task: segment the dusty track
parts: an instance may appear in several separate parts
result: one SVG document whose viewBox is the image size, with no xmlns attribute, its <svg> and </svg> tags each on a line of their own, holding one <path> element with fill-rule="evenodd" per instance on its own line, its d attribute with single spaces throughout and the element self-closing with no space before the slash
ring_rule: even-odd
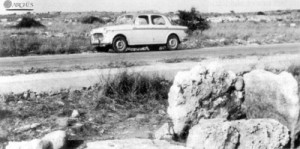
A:
<svg viewBox="0 0 300 149">
<path fill-rule="evenodd" d="M 114 53 L 91 53 L 83 54 L 61 55 L 35 56 L 20 57 L 16 57 L 0 58 L 0 71 L 4 70 L 27 69 L 33 67 L 54 67 L 65 68 L 74 66 L 78 65 L 83 66 L 89 66 L 99 64 L 107 64 L 111 62 L 122 62 L 122 61 L 138 63 L 141 62 L 154 63 L 163 59 L 180 58 L 207 57 L 214 57 L 233 56 L 240 55 L 238 56 L 253 55 L 271 55 L 280 53 L 291 54 L 296 53 L 300 53 L 300 43 L 296 43 L 292 44 L 265 45 L 261 46 L 251 46 L 219 47 L 198 49 L 184 50 L 170 51 L 148 52 L 150 51 L 142 52 L 138 52 L 120 53 L 122 54 Z"/>
<path fill-rule="evenodd" d="M 0 58 L 0 71 L 4 69 L 12 69 L 26 67 L 47 67 L 51 66 L 62 67 L 66 67 L 70 65 L 86 65 L 96 63 L 103 63 L 113 61 L 136 61 L 134 62 L 145 61 L 150 63 L 152 65 L 135 67 L 128 69 L 128 71 L 141 72 L 149 75 L 156 74 L 164 75 L 171 80 L 176 72 L 189 69 L 200 62 L 190 62 L 166 64 L 164 63 L 157 63 L 157 61 L 167 58 L 202 57 L 209 57 L 208 59 L 201 62 L 202 64 L 207 65 L 217 61 L 226 69 L 236 71 L 234 72 L 248 71 L 255 68 L 272 68 L 283 69 L 294 63 L 300 64 L 300 44 L 286 44 L 284 45 L 272 45 L 266 46 L 244 47 L 209 48 L 204 49 L 192 50 L 153 52 L 126 53 L 122 54 L 107 53 L 87 54 L 66 55 L 48 56 L 14 57 L 16 58 Z M 54 91 L 63 88 L 78 88 L 90 86 L 98 82 L 100 78 L 107 77 L 122 71 L 119 69 L 100 69 L 95 70 L 79 71 L 67 72 L 45 73 L 27 75 L 5 76 L 0 76 L 0 94 L 12 92 L 19 93 L 29 90 L 38 92 L 47 91 Z M 222 56 L 236 56 L 239 58 L 229 59 L 223 59 L 215 58 Z"/>
</svg>

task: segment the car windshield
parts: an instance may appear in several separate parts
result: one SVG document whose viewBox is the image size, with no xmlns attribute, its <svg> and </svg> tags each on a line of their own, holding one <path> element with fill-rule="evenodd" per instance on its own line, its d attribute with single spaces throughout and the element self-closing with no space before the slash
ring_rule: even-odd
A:
<svg viewBox="0 0 300 149">
<path fill-rule="evenodd" d="M 132 15 L 124 15 L 119 17 L 118 17 L 116 21 L 116 24 L 134 24 L 134 16 Z"/>
</svg>

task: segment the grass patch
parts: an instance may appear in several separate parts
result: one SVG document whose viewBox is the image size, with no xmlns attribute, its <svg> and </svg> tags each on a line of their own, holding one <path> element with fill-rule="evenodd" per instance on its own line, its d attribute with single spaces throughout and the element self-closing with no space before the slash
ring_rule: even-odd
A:
<svg viewBox="0 0 300 149">
<path fill-rule="evenodd" d="M 161 77 L 157 76 L 150 77 L 145 75 L 124 72 L 118 75 L 117 75 L 112 78 L 108 78 L 107 80 L 103 80 L 104 88 L 104 95 L 108 97 L 118 99 L 122 98 L 122 102 L 127 101 L 131 101 L 137 103 L 143 102 L 155 99 L 156 100 L 161 101 L 168 98 L 167 97 L 167 96 L 171 83 L 165 79 Z"/>
<path fill-rule="evenodd" d="M 77 65 L 66 67 L 60 68 L 62 67 L 35 67 L 20 69 L 4 70 L 0 71 L 0 75 L 4 76 L 8 76 L 20 74 L 35 74 L 39 73 L 58 72 L 62 72 L 79 71 L 95 69 L 101 69 L 120 68 L 126 68 L 140 66 L 144 66 L 149 64 L 147 63 L 142 61 L 140 62 L 136 62 L 120 61 L 116 61 L 114 62 L 110 62 L 107 64 L 101 64 L 91 65 L 85 66 Z"/>
</svg>

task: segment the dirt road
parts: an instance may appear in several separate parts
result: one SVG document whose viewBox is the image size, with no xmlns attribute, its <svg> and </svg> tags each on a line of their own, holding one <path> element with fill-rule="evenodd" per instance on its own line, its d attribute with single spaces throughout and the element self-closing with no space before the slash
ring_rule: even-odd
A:
<svg viewBox="0 0 300 149">
<path fill-rule="evenodd" d="M 210 48 L 195 50 L 186 50 L 176 51 L 128 53 L 120 54 L 109 53 L 87 54 L 66 55 L 50 56 L 40 56 L 8 58 L 0 58 L 0 71 L 6 68 L 9 69 L 14 69 L 19 67 L 48 66 L 65 67 L 71 65 L 83 65 L 95 63 L 103 63 L 111 61 L 144 61 L 151 62 L 151 65 L 128 68 L 127 71 L 140 72 L 150 75 L 155 74 L 163 75 L 170 79 L 179 71 L 189 69 L 200 63 L 204 65 L 208 65 L 216 62 L 224 68 L 230 70 L 237 72 L 246 71 L 257 68 L 280 69 L 284 69 L 292 64 L 300 64 L 300 44 L 288 44 L 284 45 L 276 45 L 252 47 L 240 47 Z M 81 71 L 63 72 L 43 73 L 26 75 L 4 76 L 0 76 L 0 94 L 9 92 L 20 93 L 29 90 L 37 92 L 52 91 L 60 90 L 62 88 L 76 88 L 87 87 L 99 82 L 99 79 L 108 76 L 121 72 L 123 70 L 117 69 L 94 69 L 92 70 Z M 166 63 L 157 63 L 157 61 L 166 58 L 173 58 L 196 57 L 198 56 L 208 58 L 200 62 Z M 234 56 L 229 58 L 217 58 L 221 56 Z"/>
<path fill-rule="evenodd" d="M 258 56 L 262 55 L 285 54 L 289 54 L 300 53 L 300 43 L 295 43 L 291 44 L 266 45 L 258 46 L 245 46 L 223 47 L 205 48 L 201 49 L 181 50 L 174 51 L 140 52 L 120 53 L 122 54 L 114 53 L 89 53 L 83 54 L 61 55 L 36 56 L 18 57 L 14 57 L 0 58 L 0 70 L 8 70 L 27 69 L 32 67 L 43 68 L 41 67 L 60 68 L 66 68 L 79 65 L 83 67 L 88 67 L 94 65 L 104 65 L 113 62 L 127 62 L 140 63 L 144 62 L 149 63 L 154 63 L 160 61 L 164 59 L 181 58 L 192 58 L 215 57 L 237 56 L 254 55 Z"/>
</svg>

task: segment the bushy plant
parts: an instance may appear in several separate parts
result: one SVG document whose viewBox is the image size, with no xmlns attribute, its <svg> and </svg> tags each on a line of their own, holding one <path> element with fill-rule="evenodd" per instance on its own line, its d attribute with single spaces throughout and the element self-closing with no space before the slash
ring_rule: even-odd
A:
<svg viewBox="0 0 300 149">
<path fill-rule="evenodd" d="M 19 28 L 25 28 L 40 27 L 44 27 L 44 25 L 40 23 L 41 22 L 35 20 L 34 18 L 28 17 L 23 17 L 21 21 L 14 27 Z"/>
<path fill-rule="evenodd" d="M 148 102 L 148 100 L 166 100 L 168 96 L 169 89 L 171 85 L 171 82 L 159 76 L 152 76 L 152 77 L 135 73 L 130 73 L 126 71 L 124 72 L 119 74 L 110 79 L 104 79 L 104 95 L 110 98 L 118 99 L 122 99 L 122 103 L 127 101 L 139 103 Z"/>
<path fill-rule="evenodd" d="M 210 27 L 209 23 L 206 19 L 201 16 L 199 12 L 194 8 L 190 8 L 192 9 L 190 11 L 180 10 L 179 10 L 177 15 L 178 15 L 180 19 L 179 24 L 185 26 L 187 26 L 191 31 L 200 30 L 201 32 L 201 33 L 205 30 L 209 29 Z"/>
<path fill-rule="evenodd" d="M 100 18 L 94 16 L 90 16 L 88 17 L 84 17 L 81 22 L 84 24 L 92 24 L 97 22 L 100 23 L 105 23 L 105 21 Z"/>
<path fill-rule="evenodd" d="M 260 11 L 256 13 L 258 14 L 256 15 L 265 15 L 265 13 Z"/>
</svg>

